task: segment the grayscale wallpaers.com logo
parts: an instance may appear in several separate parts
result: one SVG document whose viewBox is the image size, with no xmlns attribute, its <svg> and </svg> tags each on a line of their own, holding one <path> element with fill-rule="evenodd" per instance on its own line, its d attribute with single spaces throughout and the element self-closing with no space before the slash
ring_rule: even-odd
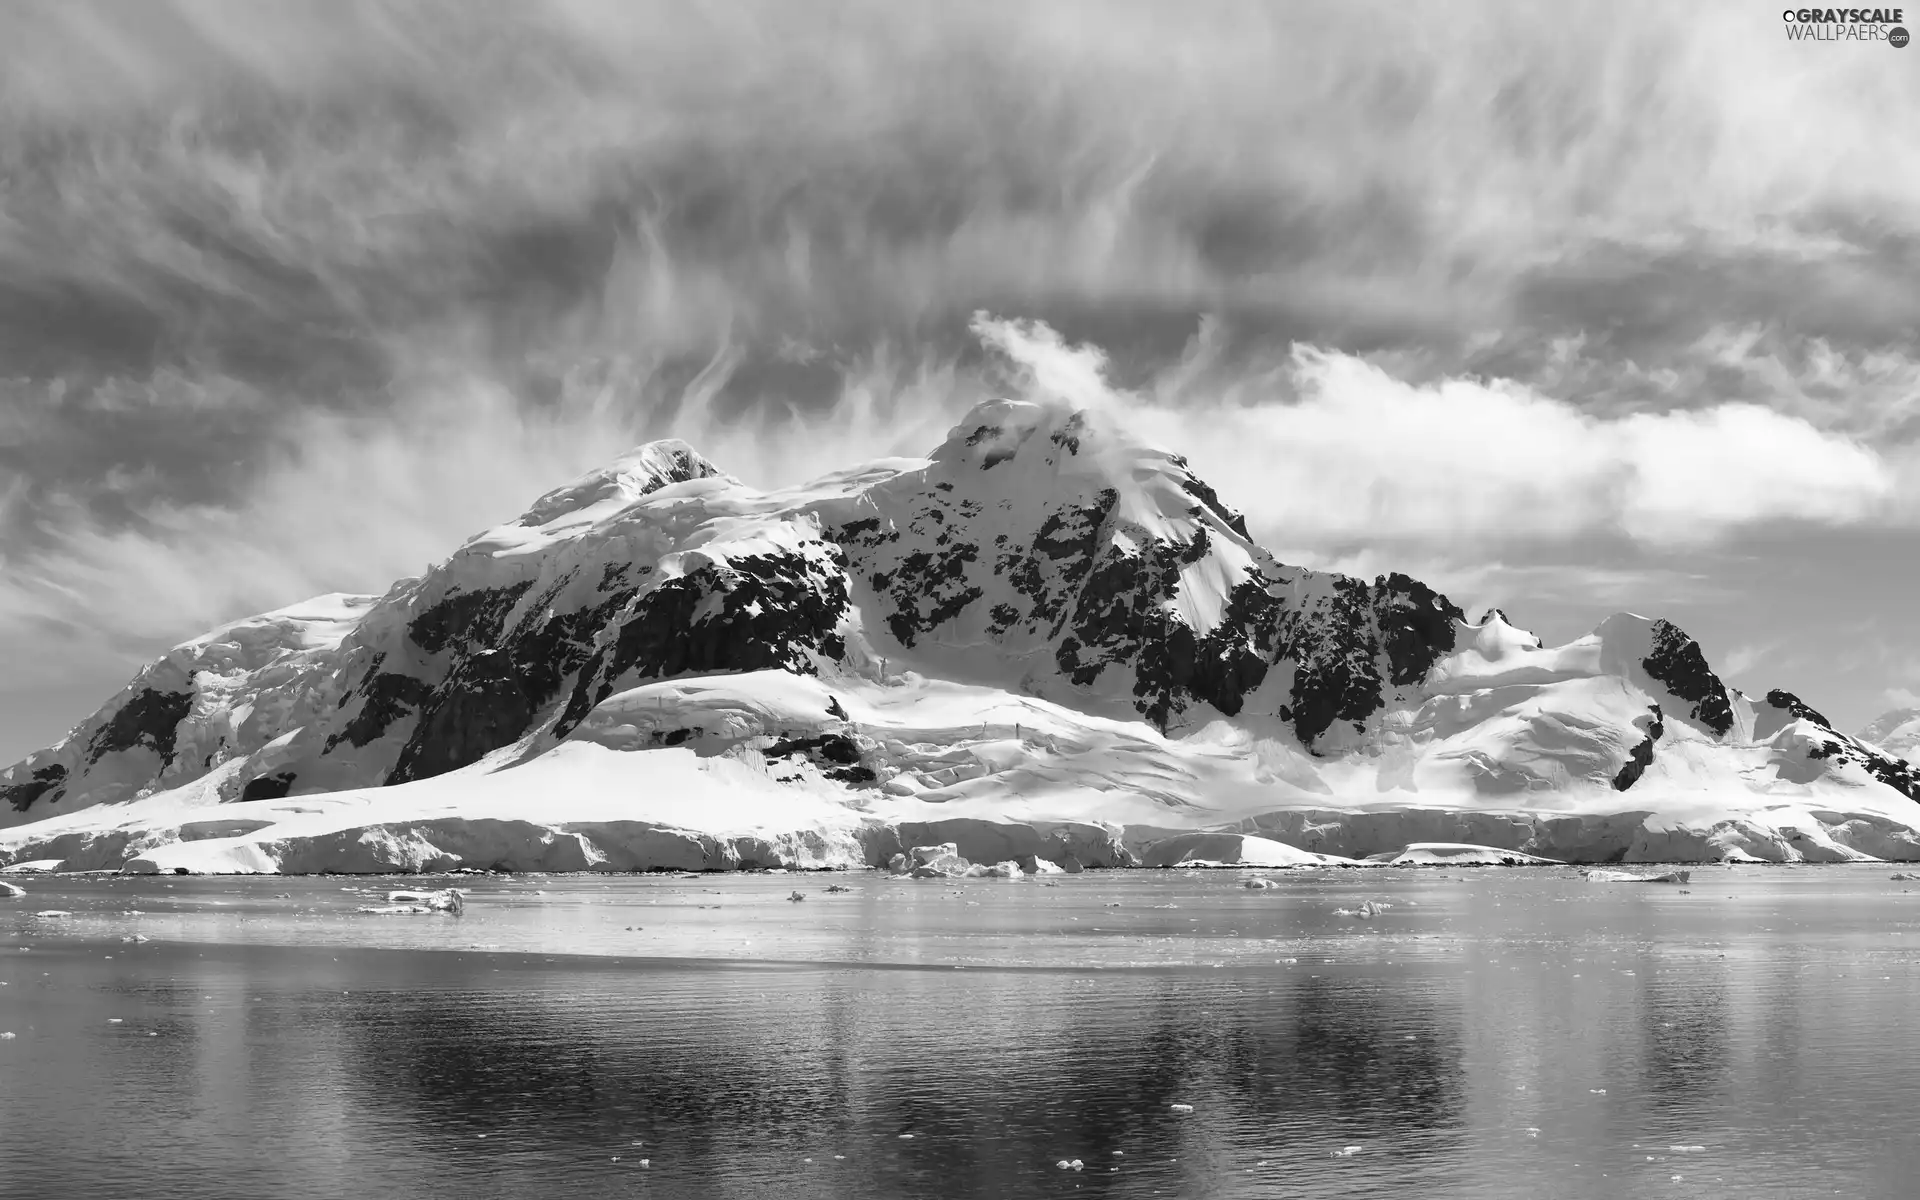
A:
<svg viewBox="0 0 1920 1200">
<path fill-rule="evenodd" d="M 1900 24 L 1904 19 L 1903 9 L 1839 9 L 1811 8 L 1785 10 L 1782 14 L 1789 40 L 1802 41 L 1885 41 L 1896 48 L 1904 48 L 1909 42 L 1909 32 Z"/>
</svg>

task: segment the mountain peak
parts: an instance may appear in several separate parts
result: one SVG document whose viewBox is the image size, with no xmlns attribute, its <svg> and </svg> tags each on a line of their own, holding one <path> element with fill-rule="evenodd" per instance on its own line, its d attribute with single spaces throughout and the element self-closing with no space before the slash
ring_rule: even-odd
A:
<svg viewBox="0 0 1920 1200">
<path fill-rule="evenodd" d="M 950 490 L 1008 498 L 1075 497 L 1083 503 L 1112 494 L 1103 504 L 1114 516 L 1151 536 L 1191 543 L 1200 527 L 1251 543 L 1244 517 L 1221 502 L 1215 490 L 1195 475 L 1184 457 L 1146 442 L 1105 411 L 1061 404 L 997 398 L 974 406 L 931 456 L 932 471 Z"/>
<path fill-rule="evenodd" d="M 483 778 L 595 761 L 647 783 L 605 792 L 606 812 L 628 813 L 638 794 L 675 819 L 695 817 L 675 779 L 717 770 L 714 788 L 799 789 L 869 815 L 963 797 L 1060 814 L 1122 811 L 1201 822 L 1270 813 L 1304 798 L 1428 791 L 1453 812 L 1541 792 L 1598 805 L 1631 788 L 1640 814 L 1676 795 L 1742 789 L 1770 798 L 1795 788 L 1825 804 L 1920 800 L 1920 771 L 1833 731 L 1816 710 L 1781 691 L 1756 701 L 1724 685 L 1699 644 L 1671 622 L 1620 612 L 1569 645 L 1551 647 L 1492 608 L 1473 625 L 1447 597 L 1400 573 L 1367 580 L 1277 562 L 1180 456 L 1135 436 L 1109 407 L 999 399 L 972 408 L 928 459 L 890 460 L 777 493 L 743 486 L 677 439 L 648 443 L 538 499 L 520 519 L 472 538 L 447 560 L 375 597 L 327 597 L 224 627 L 171 651 L 66 738 L 0 775 L 0 826 L 151 796 L 157 813 L 408 786 L 466 770 L 442 795 L 460 795 Z M 1909 709 L 1869 726 L 1868 738 L 1902 752 L 1920 740 L 1920 713 Z"/>
<path fill-rule="evenodd" d="M 605 502 L 623 505 L 668 485 L 704 478 L 725 477 L 721 471 L 681 439 L 661 439 L 637 446 L 612 462 L 540 497 L 515 523 L 526 527 L 538 527 Z"/>
<path fill-rule="evenodd" d="M 1920 757 L 1920 707 L 1904 707 L 1882 714 L 1858 733 L 1859 740 L 1878 746 L 1896 756 L 1910 760 Z"/>
</svg>

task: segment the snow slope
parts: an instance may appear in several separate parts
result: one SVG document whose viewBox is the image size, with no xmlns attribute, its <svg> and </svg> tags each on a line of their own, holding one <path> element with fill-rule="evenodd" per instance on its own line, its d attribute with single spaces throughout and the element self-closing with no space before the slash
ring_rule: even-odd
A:
<svg viewBox="0 0 1920 1200">
<path fill-rule="evenodd" d="M 1920 708 L 1902 708 L 1885 713 L 1859 732 L 1858 739 L 1875 746 L 1892 756 L 1911 762 L 1920 754 Z"/>
<path fill-rule="evenodd" d="M 972 862 L 1033 856 L 1096 866 L 1167 857 L 1201 831 L 1346 858 L 1401 850 L 1410 843 L 1469 843 L 1566 860 L 1920 858 L 1920 775 L 1782 691 L 1754 699 L 1722 684 L 1695 642 L 1668 622 L 1619 613 L 1569 645 L 1548 648 L 1496 611 L 1474 625 L 1446 598 L 1402 574 L 1367 581 L 1279 564 L 1181 457 L 1140 442 L 1096 413 L 1017 401 L 979 405 L 927 459 L 884 460 L 772 494 L 740 484 L 680 442 L 656 442 L 537 500 L 520 519 L 475 536 L 439 566 L 376 597 L 330 596 L 235 623 L 174 648 L 59 743 L 0 773 L 0 859 L 148 870 L 410 870 L 464 865 L 554 869 L 879 864 L 905 846 L 954 841 Z"/>
</svg>

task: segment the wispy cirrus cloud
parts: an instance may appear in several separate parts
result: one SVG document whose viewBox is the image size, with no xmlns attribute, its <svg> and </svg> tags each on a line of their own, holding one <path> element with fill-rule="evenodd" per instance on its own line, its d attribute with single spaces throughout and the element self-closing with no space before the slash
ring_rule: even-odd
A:
<svg viewBox="0 0 1920 1200">
<path fill-rule="evenodd" d="M 1912 513 L 1920 144 L 1887 135 L 1881 116 L 1920 104 L 1920 80 L 1883 47 L 1787 44 L 1773 14 L 1743 5 L 1479 3 L 1428 13 L 1388 4 L 1220 3 L 1174 16 L 1160 3 L 662 3 L 568 0 L 258 5 L 235 0 L 80 3 L 0 11 L 0 654 L 27 676 L 103 645 L 130 657 L 224 619 L 321 589 L 373 590 L 634 439 L 681 433 L 740 476 L 768 484 L 866 454 L 923 451 L 1003 371 L 967 329 L 975 309 L 1047 321 L 1060 348 L 1103 347 L 1097 379 L 1150 435 L 1178 446 L 1279 545 L 1312 560 L 1423 564 L 1447 579 L 1559 584 L 1611 570 L 1608 605 L 1654 600 L 1683 573 L 1670 562 L 1777 524 L 1823 529 L 1899 524 Z M 1602 541 L 1614 560 L 1576 561 Z"/>
</svg>

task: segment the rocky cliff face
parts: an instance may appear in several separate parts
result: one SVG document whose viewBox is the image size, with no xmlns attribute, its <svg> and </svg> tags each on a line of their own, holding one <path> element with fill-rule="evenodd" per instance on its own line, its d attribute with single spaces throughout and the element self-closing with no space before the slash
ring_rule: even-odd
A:
<svg viewBox="0 0 1920 1200">
<path fill-rule="evenodd" d="M 383 597 L 329 597 L 236 623 L 170 651 L 64 740 L 0 774 L 0 818 L 11 824 L 193 785 L 219 801 L 261 800 L 421 781 L 481 762 L 517 762 L 577 733 L 607 702 L 651 681 L 778 672 L 886 681 L 878 665 L 1045 701 L 1091 719 L 1143 722 L 1165 743 L 1224 720 L 1244 733 L 1263 785 L 1310 793 L 1460 786 L 1488 796 L 1582 787 L 1634 793 L 1769 768 L 1787 782 L 1842 778 L 1920 796 L 1911 767 L 1863 741 L 1838 735 L 1817 712 L 1781 692 L 1753 702 L 1719 680 L 1700 646 L 1669 622 L 1619 615 L 1569 647 L 1548 648 L 1495 612 L 1474 626 L 1448 598 L 1400 573 L 1364 580 L 1282 564 L 1250 539 L 1245 521 L 1176 455 L 1138 442 L 1097 414 L 1004 400 L 977 407 L 928 458 L 834 477 L 815 488 L 768 496 L 727 477 L 681 442 L 655 443 L 536 501 L 520 519 L 477 536 L 421 579 L 399 581 Z M 930 742 L 860 740 L 834 698 L 803 719 L 758 724 L 750 752 L 770 761 L 799 755 L 839 788 L 937 789 L 971 765 L 901 763 L 946 752 Z M 665 715 L 648 745 L 713 740 L 717 731 Z"/>
</svg>

